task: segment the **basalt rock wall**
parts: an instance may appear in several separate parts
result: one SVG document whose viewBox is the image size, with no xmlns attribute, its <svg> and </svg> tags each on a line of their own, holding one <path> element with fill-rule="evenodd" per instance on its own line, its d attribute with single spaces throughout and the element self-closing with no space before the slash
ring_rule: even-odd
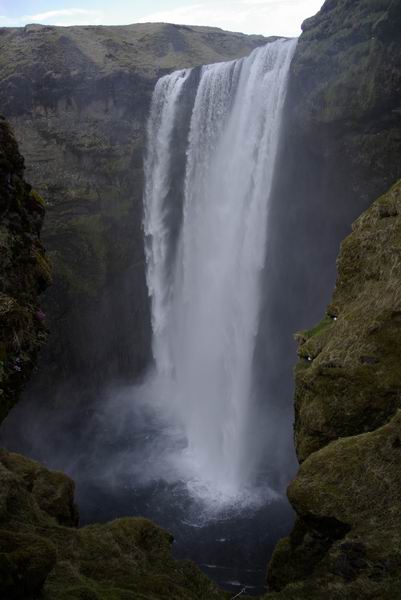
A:
<svg viewBox="0 0 401 600">
<path fill-rule="evenodd" d="M 41 229 L 44 215 L 44 203 L 40 196 L 24 179 L 24 161 L 19 152 L 16 140 L 7 122 L 0 116 L 0 423 L 15 403 L 22 388 L 29 378 L 34 367 L 37 354 L 47 335 L 39 302 L 39 295 L 49 285 L 51 278 L 51 269 L 40 238 Z"/>
</svg>

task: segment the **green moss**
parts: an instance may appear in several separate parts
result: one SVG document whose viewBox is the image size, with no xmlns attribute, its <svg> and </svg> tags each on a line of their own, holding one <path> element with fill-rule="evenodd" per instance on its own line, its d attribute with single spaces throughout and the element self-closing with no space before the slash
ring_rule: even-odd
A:
<svg viewBox="0 0 401 600">
<path fill-rule="evenodd" d="M 328 316 L 316 328 L 298 335 L 300 360 L 296 370 L 296 407 L 297 411 L 296 436 L 298 456 L 302 461 L 312 452 L 333 440 L 378 428 L 388 421 L 401 405 L 398 383 L 401 379 L 401 308 L 399 300 L 399 286 L 401 271 L 398 261 L 398 248 L 401 241 L 401 220 L 399 215 L 401 203 L 401 183 L 398 183 L 354 223 L 353 232 L 343 243 L 338 263 L 338 278 L 332 304 L 327 311 L 337 317 L 335 322 Z M 391 208 L 391 218 L 383 218 L 383 206 Z"/>
<path fill-rule="evenodd" d="M 20 589 L 26 589 L 28 598 L 30 593 L 41 591 L 40 597 L 46 600 L 62 600 L 82 598 L 106 600 L 199 600 L 224 600 L 228 595 L 218 590 L 190 561 L 174 561 L 171 554 L 172 536 L 146 519 L 138 518 L 119 519 L 104 525 L 92 525 L 81 528 L 72 527 L 76 522 L 76 513 L 73 501 L 73 484 L 66 475 L 49 471 L 38 463 L 17 454 L 0 451 L 0 567 L 0 583 L 11 599 L 24 597 Z M 5 523 L 8 531 L 1 530 Z"/>
<path fill-rule="evenodd" d="M 333 325 L 333 319 L 327 315 L 320 323 L 311 329 L 303 331 L 297 334 L 296 338 L 300 341 L 304 342 L 308 340 L 312 337 L 316 335 L 320 334 Z"/>
<path fill-rule="evenodd" d="M 43 208 L 47 207 L 46 206 L 46 203 L 42 196 L 36 191 L 31 189 L 30 196 L 34 201 L 35 202 Z"/>
<path fill-rule="evenodd" d="M 0 117 L 0 212 L 2 216 L 0 229 L 0 422 L 8 413 L 16 401 L 19 393 L 32 370 L 37 352 L 46 337 L 43 327 L 35 317 L 37 311 L 38 295 L 50 282 L 50 272 L 39 237 L 44 212 L 42 207 L 38 211 L 38 204 L 32 195 L 31 188 L 23 179 L 23 159 L 19 153 L 17 144 L 9 126 Z"/>
<path fill-rule="evenodd" d="M 296 408 L 295 437 L 298 456 L 302 464 L 298 475 L 289 487 L 288 496 L 298 515 L 297 523 L 290 537 L 279 544 L 271 562 L 269 578 L 275 591 L 269 598 L 280 600 L 326 597 L 335 600 L 369 599 L 398 597 L 401 586 L 401 472 L 399 467 L 401 455 L 401 298 L 401 264 L 399 259 L 401 244 L 401 181 L 394 186 L 354 223 L 352 234 L 343 242 L 338 262 L 338 279 L 328 314 L 337 317 L 335 323 L 329 317 L 312 330 L 300 335 L 300 360 L 296 370 L 295 404 Z"/>
<path fill-rule="evenodd" d="M 0 529 L 0 589 L 9 599 L 29 597 L 37 594 L 42 587 L 44 582 L 56 563 L 56 549 L 54 545 L 43 537 L 31 534 L 14 532 Z"/>
<path fill-rule="evenodd" d="M 49 261 L 46 257 L 44 253 L 40 250 L 34 249 L 33 254 L 36 263 L 37 275 L 40 280 L 43 281 L 46 287 L 52 284 L 52 270 L 51 265 Z"/>
</svg>

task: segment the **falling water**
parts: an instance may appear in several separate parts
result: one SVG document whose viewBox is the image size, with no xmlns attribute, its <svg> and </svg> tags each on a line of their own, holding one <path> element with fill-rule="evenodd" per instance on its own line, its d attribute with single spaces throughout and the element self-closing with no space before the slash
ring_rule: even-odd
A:
<svg viewBox="0 0 401 600">
<path fill-rule="evenodd" d="M 182 70 L 160 79 L 155 88 L 148 126 L 148 152 L 145 167 L 144 227 L 146 240 L 147 280 L 152 303 L 153 348 L 155 362 L 155 379 L 158 383 L 160 406 L 181 431 L 186 442 L 181 457 L 197 482 L 219 493 L 234 496 L 251 482 L 253 459 L 247 449 L 253 406 L 252 368 L 260 309 L 260 280 L 266 257 L 266 241 L 269 206 L 289 69 L 297 41 L 278 40 L 254 51 L 249 57 L 235 61 L 204 66 L 200 71 Z M 183 161 L 178 155 L 178 147 L 185 128 Z M 191 112 L 187 125 L 184 114 L 189 103 Z"/>
</svg>

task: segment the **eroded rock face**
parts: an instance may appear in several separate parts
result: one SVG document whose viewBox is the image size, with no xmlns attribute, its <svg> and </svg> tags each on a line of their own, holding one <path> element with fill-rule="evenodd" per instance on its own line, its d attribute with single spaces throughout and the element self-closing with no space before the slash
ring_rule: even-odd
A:
<svg viewBox="0 0 401 600">
<path fill-rule="evenodd" d="M 40 239 L 40 234 L 44 213 L 43 199 L 24 181 L 24 161 L 18 150 L 17 143 L 8 124 L 0 116 L 0 422 L 3 420 L 16 401 L 21 388 L 29 378 L 34 365 L 37 352 L 46 338 L 46 330 L 43 323 L 44 315 L 39 306 L 39 295 L 48 285 L 51 277 L 49 264 Z"/>
<path fill-rule="evenodd" d="M 146 122 L 153 88 L 159 76 L 176 69 L 236 58 L 248 54 L 257 46 L 267 41 L 260 36 L 247 36 L 205 27 L 187 27 L 162 24 L 146 24 L 121 27 L 62 27 L 28 26 L 22 29 L 0 29 L 0 102 L 3 112 L 13 125 L 28 167 L 27 175 L 49 205 L 43 235 L 53 265 L 54 279 L 52 288 L 46 296 L 46 311 L 49 315 L 51 335 L 44 360 L 48 377 L 54 367 L 53 382 L 82 377 L 93 384 L 118 376 L 132 377 L 141 372 L 149 360 L 151 335 L 148 297 L 145 279 L 142 221 L 143 162 Z"/>
<path fill-rule="evenodd" d="M 347 598 L 399 598 L 401 586 L 401 481 L 400 461 L 401 435 L 401 259 L 401 180 L 355 222 L 352 234 L 343 242 L 338 262 L 337 285 L 326 318 L 315 329 L 299 334 L 299 360 L 296 371 L 296 445 L 301 467 L 298 475 L 289 488 L 288 496 L 298 515 L 298 521 L 290 537 L 279 544 L 271 561 L 269 577 L 272 588 L 281 591 L 270 597 L 280 599 Z"/>
<path fill-rule="evenodd" d="M 401 22 L 401 6 L 399 0 L 327 0 L 318 14 L 304 22 L 303 31 L 292 67 L 291 89 L 292 101 L 291 120 L 303 134 L 310 151 L 323 168 L 337 165 L 333 172 L 325 171 L 326 184 L 334 185 L 336 180 L 341 179 L 344 200 L 355 201 L 361 206 L 366 202 L 371 202 L 401 176 L 399 156 L 401 151 L 400 112 L 401 77 L 401 40 L 399 34 Z M 334 193 L 339 189 L 335 186 Z"/>
</svg>

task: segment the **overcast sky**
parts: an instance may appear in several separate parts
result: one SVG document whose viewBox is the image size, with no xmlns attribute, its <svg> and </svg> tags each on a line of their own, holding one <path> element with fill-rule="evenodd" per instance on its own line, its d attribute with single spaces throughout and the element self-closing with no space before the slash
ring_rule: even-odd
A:
<svg viewBox="0 0 401 600">
<path fill-rule="evenodd" d="M 296 36 L 300 34 L 300 25 L 304 19 L 317 13 L 324 0 L 113 0 L 80 0 L 76 1 L 42 0 L 0 0 L 0 26 L 22 26 L 28 23 L 38 23 L 58 25 L 78 25 L 95 24 L 114 25 L 153 21 L 171 22 L 179 24 L 216 26 L 229 30 L 255 34 Z"/>
</svg>

